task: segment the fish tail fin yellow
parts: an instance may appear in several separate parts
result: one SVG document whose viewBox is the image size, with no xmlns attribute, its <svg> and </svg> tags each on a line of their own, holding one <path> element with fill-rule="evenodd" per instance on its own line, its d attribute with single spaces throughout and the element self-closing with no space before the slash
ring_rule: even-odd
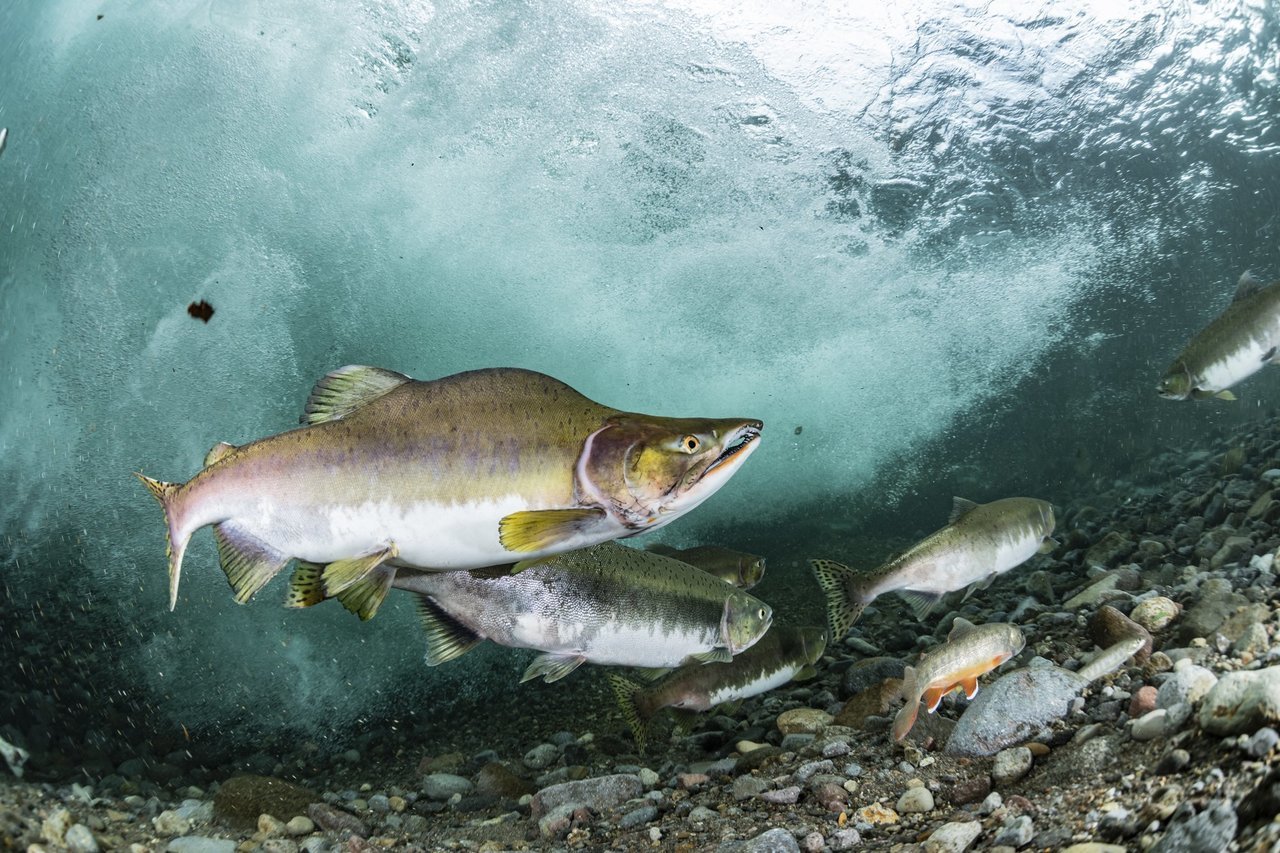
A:
<svg viewBox="0 0 1280 853">
<path fill-rule="evenodd" d="M 166 529 L 166 553 L 169 563 L 169 608 L 172 612 L 175 608 L 183 557 L 189 536 L 181 534 L 176 523 L 175 496 L 180 488 L 180 484 L 163 482 L 148 477 L 136 471 L 135 475 L 144 484 L 160 504 L 165 515 Z"/>
<path fill-rule="evenodd" d="M 646 747 L 648 724 L 642 716 L 636 699 L 642 688 L 640 684 L 618 675 L 610 674 L 608 678 L 624 718 L 631 730 L 639 751 L 643 753 Z"/>
<path fill-rule="evenodd" d="M 919 689 L 917 683 L 917 676 L 915 668 L 909 666 L 905 669 L 902 687 L 902 693 L 906 699 L 906 703 L 896 716 L 893 725 L 892 734 L 895 741 L 902 741 L 916 722 L 920 701 Z"/>
<path fill-rule="evenodd" d="M 830 560 L 811 560 L 810 563 L 815 577 L 826 598 L 828 626 L 831 632 L 830 637 L 834 640 L 842 639 L 861 616 L 869 601 L 862 596 L 858 589 L 858 573 L 849 567 Z"/>
</svg>

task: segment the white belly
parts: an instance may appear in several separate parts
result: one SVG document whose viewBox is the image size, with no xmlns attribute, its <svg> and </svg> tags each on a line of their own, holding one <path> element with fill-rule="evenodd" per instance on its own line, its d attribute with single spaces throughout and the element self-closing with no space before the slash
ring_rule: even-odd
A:
<svg viewBox="0 0 1280 853">
<path fill-rule="evenodd" d="M 513 638 L 518 645 L 554 653 L 582 655 L 593 664 L 670 668 L 682 664 L 689 655 L 712 650 L 715 641 L 710 635 L 704 636 L 678 631 L 665 632 L 658 626 L 631 625 L 613 621 L 601 625 L 582 622 L 568 622 L 557 625 L 558 648 L 548 648 L 547 631 L 542 627 L 540 619 L 528 616 L 518 618 Z"/>
<path fill-rule="evenodd" d="M 1203 370 L 1195 385 L 1201 389 L 1207 391 L 1218 391 L 1227 389 L 1261 369 L 1266 363 L 1261 358 L 1276 345 L 1270 341 L 1251 338 L 1246 346 L 1240 347 L 1212 363 Z"/>
<path fill-rule="evenodd" d="M 731 688 L 723 688 L 712 693 L 709 698 L 710 704 L 714 706 L 722 703 L 755 696 L 786 684 L 793 678 L 798 669 L 793 667 L 784 668 L 759 678 L 745 685 Z"/>
</svg>

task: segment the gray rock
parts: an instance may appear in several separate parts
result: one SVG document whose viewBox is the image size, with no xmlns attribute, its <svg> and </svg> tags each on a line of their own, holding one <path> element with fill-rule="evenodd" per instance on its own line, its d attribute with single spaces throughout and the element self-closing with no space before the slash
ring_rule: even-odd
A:
<svg viewBox="0 0 1280 853">
<path fill-rule="evenodd" d="M 1266 650 L 1271 642 L 1266 629 L 1262 624 L 1254 622 L 1247 626 L 1239 639 L 1233 645 L 1232 650 L 1237 656 L 1247 652 L 1255 655 Z"/>
<path fill-rule="evenodd" d="M 435 773 L 424 777 L 422 783 L 422 793 L 431 800 L 444 801 L 449 800 L 454 794 L 465 795 L 470 793 L 475 787 L 471 781 L 463 777 L 446 773 Z"/>
<path fill-rule="evenodd" d="M 777 805 L 788 805 L 796 803 L 802 790 L 799 786 L 789 786 L 776 790 L 768 790 L 764 791 L 759 794 L 760 799 L 766 802 Z"/>
<path fill-rule="evenodd" d="M 171 810 L 165 810 L 152 819 L 152 826 L 159 835 L 183 835 L 191 830 L 191 821 L 181 816 L 175 811 Z"/>
<path fill-rule="evenodd" d="M 744 775 L 736 778 L 733 783 L 732 792 L 735 800 L 745 800 L 756 796 L 769 789 L 770 783 L 765 779 L 749 775 Z"/>
<path fill-rule="evenodd" d="M 979 693 L 958 721 L 947 743 L 946 753 L 956 755 L 991 755 L 1008 746 L 1028 740 L 1051 722 L 1066 717 L 1073 701 L 1089 680 L 1077 674 L 1057 667 L 1022 668 L 1008 673 Z"/>
<path fill-rule="evenodd" d="M 1178 635 L 1184 643 L 1196 637 L 1208 637 L 1221 627 L 1234 610 L 1248 603 L 1244 596 L 1234 592 L 1230 582 L 1221 578 L 1208 578 L 1200 586 L 1196 604 L 1187 611 L 1181 621 Z"/>
<path fill-rule="evenodd" d="M 565 835 L 569 830 L 573 822 L 574 813 L 584 807 L 575 802 L 566 802 L 558 805 L 539 817 L 538 822 L 539 833 L 543 839 L 553 839 Z"/>
<path fill-rule="evenodd" d="M 526 767 L 535 770 L 545 769 L 559 758 L 559 749 L 551 743 L 544 743 L 536 746 L 528 751 L 522 759 Z"/>
<path fill-rule="evenodd" d="M 1230 801 L 1214 801 L 1198 814 L 1186 820 L 1174 823 L 1152 849 L 1152 853 L 1201 853 L 1205 851 L 1222 851 L 1228 849 L 1236 834 L 1238 818 Z"/>
<path fill-rule="evenodd" d="M 77 823 L 69 827 L 64 836 L 64 843 L 71 853 L 97 853 L 99 846 L 92 832 L 83 824 Z"/>
<path fill-rule="evenodd" d="M 704 822 L 718 820 L 720 817 L 719 813 L 705 806 L 696 806 L 688 815 L 689 820 L 695 822 Z"/>
<path fill-rule="evenodd" d="M 165 849 L 167 853 L 236 853 L 236 843 L 231 840 L 219 839 L 197 836 L 187 836 L 181 838 L 177 838 L 170 841 Z"/>
<path fill-rule="evenodd" d="M 530 804 L 532 817 L 536 820 L 562 803 L 580 803 L 599 813 L 631 799 L 640 797 L 645 789 L 639 777 L 633 774 L 615 774 L 612 775 L 562 783 L 544 788 L 535 794 Z"/>
<path fill-rule="evenodd" d="M 1141 741 L 1153 740 L 1164 735 L 1166 730 L 1166 719 L 1168 711 L 1162 708 L 1157 708 L 1145 714 L 1132 722 L 1130 733 L 1134 740 Z"/>
<path fill-rule="evenodd" d="M 1033 761 L 1032 753 L 1027 747 L 1020 746 L 1004 749 L 997 753 L 993 764 L 992 777 L 994 782 L 1001 785 L 1013 783 L 1020 779 L 1030 771 Z"/>
<path fill-rule="evenodd" d="M 745 842 L 739 849 L 743 853 L 800 853 L 800 847 L 793 835 L 787 830 L 779 828 L 773 828 Z"/>
<path fill-rule="evenodd" d="M 1114 564 L 1122 557 L 1132 552 L 1135 544 L 1122 534 L 1116 531 L 1111 531 L 1086 551 L 1085 558 L 1086 565 L 1104 568 L 1108 568 Z"/>
<path fill-rule="evenodd" d="M 827 838 L 827 843 L 831 850 L 836 851 L 843 851 L 853 849 L 861 844 L 861 839 L 859 834 L 856 829 L 850 828 L 846 828 L 836 832 Z"/>
<path fill-rule="evenodd" d="M 1204 698 L 1199 711 L 1199 724 L 1208 733 L 1218 735 L 1251 734 L 1263 726 L 1280 724 L 1280 665 L 1253 671 L 1239 671 L 1226 674 L 1213 687 Z"/>
<path fill-rule="evenodd" d="M 1251 757 L 1257 759 L 1264 759 L 1280 742 L 1280 734 L 1272 727 L 1263 727 L 1253 734 L 1245 744 L 1244 751 Z"/>
<path fill-rule="evenodd" d="M 1163 756 L 1156 764 L 1155 771 L 1157 775 L 1169 775 L 1180 772 L 1190 763 L 1190 754 L 1186 749 L 1176 748 Z"/>
<path fill-rule="evenodd" d="M 966 822 L 955 822 L 944 824 L 934 831 L 924 843 L 924 850 L 928 853 L 963 853 L 977 838 L 982 832 L 982 824 L 976 820 Z"/>
<path fill-rule="evenodd" d="M 835 773 L 835 768 L 834 763 L 830 760 L 817 761 L 809 762 L 802 765 L 795 771 L 794 776 L 797 781 L 803 783 L 816 774 L 821 773 Z"/>
<path fill-rule="evenodd" d="M 1211 670 L 1194 664 L 1190 660 L 1184 659 L 1177 662 L 1172 674 L 1160 687 L 1157 693 L 1156 707 L 1160 709 L 1170 709 L 1173 705 L 1183 702 L 1193 705 L 1197 704 L 1217 682 L 1217 678 Z"/>
<path fill-rule="evenodd" d="M 851 697 L 869 688 L 880 685 L 884 681 L 891 678 L 901 679 L 904 674 L 906 662 L 898 658 L 884 657 L 873 657 L 857 661 L 846 670 L 842 682 L 842 691 L 845 698 Z"/>
<path fill-rule="evenodd" d="M 1030 842 L 1034 834 L 1032 819 L 1026 815 L 1021 815 L 1006 821 L 993 840 L 994 845 L 1005 845 L 1016 848 L 1024 846 Z"/>
<path fill-rule="evenodd" d="M 659 811 L 657 806 L 651 805 L 641 807 L 625 814 L 619 821 L 619 827 L 623 829 L 631 829 L 652 821 L 658 817 Z"/>
</svg>

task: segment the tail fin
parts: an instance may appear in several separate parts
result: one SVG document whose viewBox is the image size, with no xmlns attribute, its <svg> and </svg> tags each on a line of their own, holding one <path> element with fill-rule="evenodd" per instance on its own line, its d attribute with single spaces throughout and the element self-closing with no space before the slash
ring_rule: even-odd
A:
<svg viewBox="0 0 1280 853">
<path fill-rule="evenodd" d="M 641 685 L 615 674 L 610 674 L 608 679 L 618 701 L 622 714 L 632 731 L 638 750 L 643 753 L 646 745 L 648 725 L 646 720 L 642 717 L 637 700 L 638 695 L 642 689 Z"/>
<path fill-rule="evenodd" d="M 843 638 L 860 617 L 868 602 L 856 593 L 856 583 L 857 573 L 847 566 L 828 560 L 811 560 L 810 563 L 815 577 L 826 598 L 827 604 L 827 617 L 831 640 L 835 642 Z"/>
<path fill-rule="evenodd" d="M 166 525 L 166 554 L 169 564 L 169 611 L 175 610 L 183 556 L 187 542 L 185 538 L 177 535 L 172 504 L 174 496 L 180 488 L 180 484 L 162 482 L 148 477 L 138 472 L 134 473 L 161 505 L 164 512 Z"/>
<path fill-rule="evenodd" d="M 902 693 L 907 702 L 896 716 L 893 724 L 892 733 L 895 741 L 903 740 L 915 723 L 918 715 L 920 700 L 916 671 L 912 666 L 905 667 L 902 689 Z"/>
</svg>

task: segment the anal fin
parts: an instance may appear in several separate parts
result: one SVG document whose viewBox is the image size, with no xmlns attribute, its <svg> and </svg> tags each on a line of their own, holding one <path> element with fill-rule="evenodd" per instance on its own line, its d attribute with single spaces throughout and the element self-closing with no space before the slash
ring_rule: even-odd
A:
<svg viewBox="0 0 1280 853">
<path fill-rule="evenodd" d="M 481 637 L 469 628 L 463 625 L 447 613 L 428 596 L 419 594 L 417 597 L 420 617 L 426 634 L 427 648 L 424 660 L 428 666 L 436 666 L 462 656 L 482 641 Z"/>
<path fill-rule="evenodd" d="M 502 518 L 499 523 L 499 534 L 500 544 L 509 551 L 526 553 L 541 551 L 570 542 L 592 526 L 606 519 L 606 513 L 601 508 L 568 508 L 564 509 L 518 511 Z"/>
<path fill-rule="evenodd" d="M 325 600 L 322 579 L 323 566 L 318 564 L 304 561 L 299 561 L 295 568 L 289 583 L 289 590 L 286 597 L 285 606 L 289 608 L 304 608 L 313 606 Z"/>
<path fill-rule="evenodd" d="M 367 576 L 336 595 L 339 602 L 350 612 L 358 616 L 363 622 L 372 618 L 385 600 L 396 576 L 396 569 L 388 566 L 377 567 Z"/>
<path fill-rule="evenodd" d="M 236 603 L 244 604 L 281 570 L 292 558 L 273 549 L 240 529 L 230 521 L 214 525 L 213 529 L 221 566 L 234 592 Z"/>
<path fill-rule="evenodd" d="M 967 699 L 972 700 L 977 694 L 979 690 L 979 684 L 976 676 L 970 676 L 959 680 L 958 685 L 964 692 Z"/>
<path fill-rule="evenodd" d="M 562 679 L 587 661 L 585 656 L 579 655 L 544 653 L 535 658 L 523 674 L 520 683 L 524 683 L 538 677 L 543 677 L 544 681 L 549 683 Z"/>
<path fill-rule="evenodd" d="M 386 560 L 392 559 L 398 555 L 395 545 L 391 545 L 370 554 L 340 560 L 329 563 L 325 568 L 322 577 L 326 595 L 335 596 L 362 580 Z"/>
</svg>

